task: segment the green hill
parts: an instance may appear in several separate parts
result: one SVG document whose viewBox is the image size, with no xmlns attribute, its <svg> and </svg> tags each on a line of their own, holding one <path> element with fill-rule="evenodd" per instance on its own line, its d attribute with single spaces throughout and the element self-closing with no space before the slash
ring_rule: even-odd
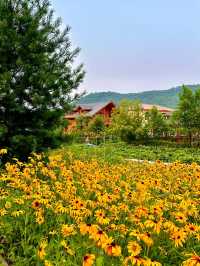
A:
<svg viewBox="0 0 200 266">
<path fill-rule="evenodd" d="M 87 103 L 104 102 L 112 100 L 113 101 L 117 103 L 118 102 L 123 99 L 140 99 L 143 103 L 150 104 L 155 104 L 164 106 L 172 108 L 175 108 L 178 102 L 178 96 L 181 89 L 181 86 L 177 87 L 176 87 L 166 90 L 158 90 L 146 91 L 138 93 L 119 93 L 107 91 L 108 92 L 97 92 L 88 94 L 84 96 L 80 99 L 80 103 Z M 189 87 L 194 90 L 195 90 L 200 87 L 200 85 L 186 85 Z"/>
</svg>

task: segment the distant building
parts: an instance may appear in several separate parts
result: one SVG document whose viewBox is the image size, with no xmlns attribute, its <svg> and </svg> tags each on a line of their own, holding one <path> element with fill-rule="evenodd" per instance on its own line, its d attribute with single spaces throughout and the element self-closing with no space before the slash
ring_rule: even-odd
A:
<svg viewBox="0 0 200 266">
<path fill-rule="evenodd" d="M 104 118 L 104 122 L 107 127 L 110 123 L 111 114 L 113 110 L 116 106 L 111 100 L 110 102 L 102 103 L 82 104 L 76 106 L 70 114 L 65 115 L 65 118 L 69 121 L 69 125 L 67 130 L 69 131 L 73 130 L 76 126 L 77 121 L 75 120 L 82 115 L 82 116 L 91 118 L 91 119 L 95 117 L 96 115 L 100 115 Z"/>
<path fill-rule="evenodd" d="M 175 110 L 167 107 L 164 107 L 159 105 L 143 104 L 142 105 L 142 109 L 145 113 L 146 112 L 150 110 L 154 107 L 156 107 L 158 111 L 159 111 L 167 118 L 169 118 L 172 114 L 174 111 Z"/>
<path fill-rule="evenodd" d="M 66 131 L 70 131 L 76 128 L 77 121 L 76 119 L 81 116 L 88 117 L 92 119 L 93 118 L 97 115 L 99 115 L 103 116 L 105 125 L 107 126 L 110 124 L 112 111 L 116 108 L 116 104 L 111 101 L 110 102 L 102 103 L 82 104 L 77 105 L 73 110 L 71 113 L 65 115 L 65 118 L 69 121 L 69 125 Z M 173 109 L 157 105 L 145 104 L 141 104 L 142 109 L 145 113 L 146 112 L 153 108 L 154 106 L 167 118 L 171 116 L 174 110 Z"/>
</svg>

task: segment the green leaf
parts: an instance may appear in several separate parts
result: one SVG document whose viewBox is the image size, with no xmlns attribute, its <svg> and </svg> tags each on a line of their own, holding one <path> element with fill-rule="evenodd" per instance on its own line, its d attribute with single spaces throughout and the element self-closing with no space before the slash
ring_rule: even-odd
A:
<svg viewBox="0 0 200 266">
<path fill-rule="evenodd" d="M 104 264 L 104 258 L 105 257 L 101 256 L 97 258 L 96 261 L 96 266 L 103 266 Z"/>
</svg>

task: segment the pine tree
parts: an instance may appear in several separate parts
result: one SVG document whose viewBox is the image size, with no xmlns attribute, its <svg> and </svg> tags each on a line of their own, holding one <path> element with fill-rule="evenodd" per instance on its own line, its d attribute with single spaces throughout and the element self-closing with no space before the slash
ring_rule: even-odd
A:
<svg viewBox="0 0 200 266">
<path fill-rule="evenodd" d="M 59 129 L 63 123 L 63 115 L 72 100 L 72 95 L 82 81 L 84 76 L 83 66 L 73 67 L 74 58 L 79 54 L 79 48 L 72 50 L 69 35 L 70 28 L 67 26 L 65 30 L 61 30 L 61 18 L 55 19 L 53 11 L 48 0 L 4 0 L 0 2 L 0 143 L 1 147 L 7 147 L 12 155 L 26 156 L 30 151 L 37 151 L 55 144 L 56 136 L 60 133 Z"/>
</svg>

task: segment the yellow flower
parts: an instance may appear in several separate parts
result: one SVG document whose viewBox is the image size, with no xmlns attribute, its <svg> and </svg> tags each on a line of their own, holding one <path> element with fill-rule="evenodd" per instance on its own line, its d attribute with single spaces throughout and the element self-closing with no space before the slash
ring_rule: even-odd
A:
<svg viewBox="0 0 200 266">
<path fill-rule="evenodd" d="M 148 220 L 146 221 L 145 221 L 144 225 L 146 226 L 144 227 L 151 228 L 152 228 L 154 232 L 157 232 L 155 233 L 159 234 L 161 229 L 162 221 L 157 221 L 155 220 L 151 221 L 153 220 Z"/>
<path fill-rule="evenodd" d="M 37 209 L 41 206 L 41 204 L 39 200 L 34 200 L 32 203 L 32 208 Z"/>
<path fill-rule="evenodd" d="M 129 265 L 129 261 L 132 263 L 130 264 L 137 266 L 144 265 L 144 259 L 141 258 L 137 256 L 133 257 L 135 256 L 128 256 L 130 257 L 126 257 L 124 261 L 124 265 Z"/>
<path fill-rule="evenodd" d="M 98 231 L 98 226 L 96 225 L 81 223 L 79 226 L 80 232 L 83 236 L 84 235 L 88 233 L 91 234 L 96 234 Z"/>
<path fill-rule="evenodd" d="M 15 210 L 17 211 L 13 211 L 11 214 L 12 216 L 17 217 L 24 214 L 25 212 L 22 210 Z"/>
<path fill-rule="evenodd" d="M 7 149 L 0 149 L 0 155 L 8 154 L 7 153 Z"/>
<path fill-rule="evenodd" d="M 50 261 L 46 260 L 44 262 L 44 266 L 52 266 L 52 263 Z"/>
<path fill-rule="evenodd" d="M 43 216 L 37 216 L 36 218 L 36 222 L 40 225 L 44 223 L 44 221 L 45 221 Z"/>
<path fill-rule="evenodd" d="M 83 263 L 82 266 L 92 266 L 94 264 L 95 256 L 94 254 L 86 254 L 83 259 Z"/>
<path fill-rule="evenodd" d="M 185 227 L 186 231 L 191 234 L 193 234 L 200 230 L 200 226 L 199 226 L 195 224 L 187 224 Z"/>
<path fill-rule="evenodd" d="M 2 209 L 0 209 L 0 216 L 3 216 L 7 214 L 9 212 L 4 208 Z"/>
<path fill-rule="evenodd" d="M 76 253 L 67 245 L 67 244 L 65 240 L 63 240 L 60 242 L 61 246 L 63 246 L 66 252 L 67 253 L 72 256 Z"/>
<path fill-rule="evenodd" d="M 38 251 L 38 253 L 37 253 L 40 259 L 43 260 L 46 255 L 45 248 L 46 248 L 48 244 L 46 240 L 43 240 L 40 244 Z"/>
<path fill-rule="evenodd" d="M 12 206 L 11 202 L 7 201 L 5 204 L 5 208 L 8 209 L 12 207 Z"/>
<path fill-rule="evenodd" d="M 89 237 L 96 241 L 101 241 L 99 242 L 104 243 L 107 239 L 108 238 L 106 234 L 100 229 L 99 230 L 92 232 L 91 233 Z"/>
<path fill-rule="evenodd" d="M 146 232 L 148 233 L 144 233 L 139 235 L 139 239 L 140 239 L 148 246 L 152 246 L 153 245 L 153 241 L 151 237 L 150 233 Z"/>
<path fill-rule="evenodd" d="M 179 229 L 177 230 L 171 234 L 171 239 L 173 240 L 176 247 L 181 246 L 183 246 L 183 244 L 186 240 L 187 235 L 185 231 L 181 229 Z"/>
<path fill-rule="evenodd" d="M 127 246 L 128 248 L 128 252 L 131 253 L 132 256 L 136 256 L 141 252 L 141 248 L 139 244 L 135 241 L 130 241 L 130 243 L 129 241 Z"/>
<path fill-rule="evenodd" d="M 36 217 L 36 222 L 39 224 L 43 224 L 45 220 L 44 219 L 44 210 L 42 209 L 37 209 L 35 213 Z"/>
<path fill-rule="evenodd" d="M 73 234 L 75 234 L 74 227 L 75 226 L 71 225 L 64 224 L 63 226 L 62 224 L 61 232 L 64 237 L 67 237 Z"/>
<path fill-rule="evenodd" d="M 56 235 L 57 233 L 57 231 L 55 230 L 51 230 L 53 231 L 49 231 L 49 235 Z"/>
<path fill-rule="evenodd" d="M 132 230 L 129 235 L 132 236 L 139 237 L 140 233 L 140 232 L 136 230 Z"/>
<path fill-rule="evenodd" d="M 184 213 L 180 212 L 176 212 L 178 213 L 175 213 L 175 218 L 178 222 L 182 223 L 186 223 L 187 222 L 187 218 Z"/>
<path fill-rule="evenodd" d="M 105 249 L 106 253 L 110 256 L 116 256 L 116 257 L 121 255 L 121 248 L 120 246 L 115 244 L 116 243 L 111 243 L 113 244 L 107 245 L 107 247 Z"/>
<path fill-rule="evenodd" d="M 20 205 L 24 204 L 24 200 L 20 198 L 15 198 L 14 201 L 16 204 Z"/>
<path fill-rule="evenodd" d="M 41 241 L 40 246 L 40 247 L 45 248 L 47 247 L 48 243 L 46 239 L 45 239 Z"/>
<path fill-rule="evenodd" d="M 182 265 L 185 266 L 200 266 L 200 256 L 199 256 L 195 254 L 193 256 L 185 261 L 184 261 Z"/>
<path fill-rule="evenodd" d="M 98 223 L 103 224 L 108 224 L 110 221 L 110 219 L 106 217 L 105 212 L 102 210 L 97 210 L 95 213 L 96 218 Z"/>
<path fill-rule="evenodd" d="M 167 232 L 172 232 L 176 231 L 176 227 L 174 223 L 170 221 L 166 221 L 163 225 Z"/>
<path fill-rule="evenodd" d="M 143 260 L 143 266 L 162 266 L 162 264 L 161 263 L 156 261 L 152 261 L 151 259 L 145 259 L 147 260 Z"/>
</svg>

